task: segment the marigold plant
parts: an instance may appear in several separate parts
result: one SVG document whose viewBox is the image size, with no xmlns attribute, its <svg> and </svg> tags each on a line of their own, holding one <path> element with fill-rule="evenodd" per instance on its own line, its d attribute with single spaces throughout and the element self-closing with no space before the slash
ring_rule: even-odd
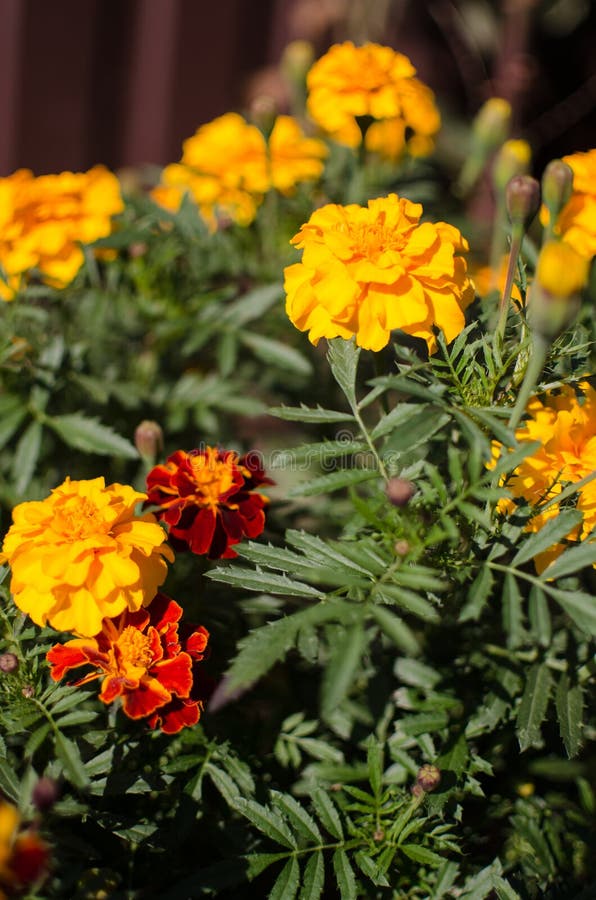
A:
<svg viewBox="0 0 596 900">
<path fill-rule="evenodd" d="M 421 155 L 433 149 L 432 138 L 440 126 L 440 116 L 435 104 L 433 92 L 415 77 L 416 70 L 407 57 L 387 47 L 372 43 L 357 47 L 350 40 L 333 46 L 312 66 L 307 76 L 308 99 L 307 108 L 310 115 L 323 131 L 340 143 L 356 148 L 362 141 L 362 130 L 358 120 L 369 118 L 383 122 L 382 127 L 370 126 L 371 136 L 366 138 L 368 148 L 393 158 L 399 156 L 407 144 L 414 154 Z M 406 128 L 414 134 L 406 142 Z"/>
<path fill-rule="evenodd" d="M 38 269 L 46 283 L 60 288 L 72 281 L 85 261 L 81 244 L 87 244 L 109 235 L 113 229 L 112 217 L 124 209 L 117 178 L 103 166 L 97 166 L 85 173 L 64 172 L 60 174 L 35 177 L 31 171 L 22 169 L 7 177 L 0 179 L 0 263 L 8 281 L 0 281 L 0 298 L 12 300 L 22 283 L 23 277 L 29 270 Z"/>
<path fill-rule="evenodd" d="M 388 343 L 392 329 L 399 329 L 425 340 L 431 353 L 436 349 L 435 326 L 441 329 L 449 342 L 464 328 L 464 309 L 473 299 L 474 289 L 466 273 L 466 261 L 461 254 L 469 248 L 467 242 L 456 228 L 443 222 L 419 224 L 423 206 L 391 194 L 385 198 L 370 200 L 367 206 L 329 204 L 315 211 L 291 242 L 303 252 L 302 261 L 285 269 L 286 310 L 295 327 L 309 332 L 309 338 L 314 345 L 322 338 L 349 338 L 355 334 L 357 344 L 367 349 L 380 350 Z"/>
<path fill-rule="evenodd" d="M 68 478 L 45 499 L 19 504 L 13 511 L 13 523 L 4 540 L 0 561 L 9 563 L 12 575 L 11 588 L 16 605 L 39 625 L 50 624 L 58 630 L 90 636 L 100 632 L 103 617 L 112 618 L 125 610 L 135 611 L 149 603 L 166 577 L 168 561 L 173 561 L 172 551 L 165 543 L 166 535 L 152 514 L 135 515 L 135 505 L 146 499 L 146 495 L 120 483 L 106 486 L 103 476 L 92 480 L 72 481 Z"/>
<path fill-rule="evenodd" d="M 168 525 L 170 541 L 176 549 L 189 548 L 193 553 L 214 558 L 227 558 L 237 556 L 232 546 L 245 537 L 255 538 L 264 530 L 267 498 L 254 489 L 270 482 L 254 455 L 239 457 L 235 452 L 207 446 L 190 452 L 179 450 L 167 458 L 166 463 L 154 467 L 147 476 L 148 505 L 157 506 L 156 515 Z"/>
<path fill-rule="evenodd" d="M 172 734 L 198 722 L 203 706 L 202 698 L 191 698 L 193 683 L 193 663 L 201 661 L 204 657 L 209 635 L 204 627 L 192 628 L 182 644 L 179 635 L 179 623 L 183 609 L 175 602 L 159 592 L 147 608 L 134 612 L 126 611 L 114 619 L 104 619 L 101 631 L 92 638 L 76 639 L 52 647 L 47 654 L 53 680 L 60 681 L 69 670 L 88 665 L 94 666 L 95 671 L 75 682 L 80 685 L 103 677 L 99 698 L 106 705 L 121 697 L 123 711 L 130 719 L 146 719 L 153 728 L 158 721 L 162 731 Z"/>
</svg>

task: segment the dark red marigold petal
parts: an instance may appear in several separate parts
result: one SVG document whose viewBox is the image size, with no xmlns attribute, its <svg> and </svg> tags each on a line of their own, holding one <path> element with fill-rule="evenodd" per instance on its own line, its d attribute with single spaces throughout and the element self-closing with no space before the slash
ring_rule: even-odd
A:
<svg viewBox="0 0 596 900">
<path fill-rule="evenodd" d="M 20 887 L 26 887 L 39 879 L 47 865 L 49 854 L 47 845 L 33 832 L 24 832 L 16 837 L 9 864 L 10 872 Z"/>
<path fill-rule="evenodd" d="M 176 734 L 185 727 L 190 727 L 194 725 L 199 721 L 203 707 L 201 701 L 186 700 L 182 700 L 175 698 L 170 703 L 160 709 L 148 719 L 148 723 L 151 728 L 161 727 L 162 732 L 169 734 Z"/>
<path fill-rule="evenodd" d="M 177 602 L 160 592 L 158 592 L 146 609 L 149 614 L 151 625 L 160 633 L 166 630 L 170 624 L 176 623 L 180 620 L 183 611 L 181 606 Z"/>
<path fill-rule="evenodd" d="M 180 697 L 188 697 L 193 683 L 192 672 L 192 662 L 189 654 L 183 652 L 171 659 L 162 660 L 150 669 L 150 675 L 157 679 L 161 685 L 171 693 L 178 695 Z"/>
<path fill-rule="evenodd" d="M 199 626 L 196 630 L 191 633 L 184 643 L 185 652 L 189 654 L 196 661 L 203 660 L 208 643 L 209 633 L 203 626 Z"/>
<path fill-rule="evenodd" d="M 132 719 L 141 719 L 150 715 L 161 706 L 163 706 L 171 700 L 171 693 L 155 678 L 144 678 L 136 689 L 128 691 L 122 695 L 122 707 L 125 714 Z"/>
<path fill-rule="evenodd" d="M 215 511 L 211 508 L 202 508 L 198 513 L 193 523 L 192 527 L 186 534 L 182 534 L 180 529 L 175 530 L 176 537 L 186 540 L 191 551 L 199 556 L 209 552 L 215 531 L 217 519 Z"/>
</svg>

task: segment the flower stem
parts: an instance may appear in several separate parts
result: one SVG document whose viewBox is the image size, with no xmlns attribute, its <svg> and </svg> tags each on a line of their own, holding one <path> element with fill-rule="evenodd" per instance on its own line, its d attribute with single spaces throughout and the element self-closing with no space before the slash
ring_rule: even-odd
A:
<svg viewBox="0 0 596 900">
<path fill-rule="evenodd" d="M 537 383 L 543 368 L 546 359 L 549 343 L 541 336 L 535 333 L 531 351 L 523 381 L 518 394 L 516 403 L 512 411 L 509 421 L 508 426 L 511 430 L 515 430 L 526 408 L 528 402 Z"/>
<path fill-rule="evenodd" d="M 522 224 L 515 224 L 513 225 L 512 234 L 505 285 L 500 299 L 499 308 L 499 315 L 496 332 L 497 343 L 501 344 L 503 340 L 507 321 L 514 278 L 522 242 L 524 229 Z"/>
</svg>

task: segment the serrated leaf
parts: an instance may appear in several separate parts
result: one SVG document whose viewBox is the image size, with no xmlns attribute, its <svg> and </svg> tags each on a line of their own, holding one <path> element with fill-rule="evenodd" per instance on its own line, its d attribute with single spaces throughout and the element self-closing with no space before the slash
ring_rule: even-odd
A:
<svg viewBox="0 0 596 900">
<path fill-rule="evenodd" d="M 238 798 L 233 807 L 243 815 L 260 831 L 275 842 L 291 849 L 296 849 L 295 839 L 281 817 L 275 812 L 251 799 Z"/>
<path fill-rule="evenodd" d="M 321 709 L 323 717 L 327 719 L 334 712 L 345 697 L 354 681 L 356 672 L 364 649 L 366 635 L 363 628 L 362 623 L 356 623 L 343 634 L 333 645 L 331 649 L 331 656 L 324 671 L 321 689 Z"/>
<path fill-rule="evenodd" d="M 218 304 L 219 322 L 230 323 L 235 330 L 261 316 L 283 297 L 283 288 L 278 282 L 256 288 L 248 292 L 235 301 L 222 308 L 222 303 Z"/>
<path fill-rule="evenodd" d="M 459 618 L 460 623 L 473 620 L 477 622 L 487 602 L 494 582 L 494 578 L 489 567 L 484 565 L 480 570 L 468 592 L 468 599 L 461 612 Z"/>
<path fill-rule="evenodd" d="M 281 451 L 277 451 L 273 454 L 268 468 L 271 472 L 279 468 L 292 470 L 296 468 L 309 467 L 313 462 L 318 463 L 344 456 L 347 458 L 352 456 L 356 453 L 365 450 L 367 446 L 365 442 L 352 440 L 348 436 L 346 440 L 337 440 L 303 444 L 296 447 Z"/>
<path fill-rule="evenodd" d="M 358 562 L 345 555 L 334 545 L 326 542 L 315 535 L 311 535 L 306 532 L 289 529 L 286 533 L 286 538 L 288 542 L 304 553 L 306 557 L 323 565 L 334 564 L 341 568 L 345 568 L 370 577 L 374 574 Z"/>
<path fill-rule="evenodd" d="M 11 468 L 11 475 L 14 481 L 16 494 L 21 494 L 25 491 L 32 479 L 41 449 L 42 425 L 38 420 L 33 420 L 27 427 L 21 436 L 14 451 L 13 462 Z"/>
<path fill-rule="evenodd" d="M 515 577 L 511 572 L 507 572 L 503 584 L 503 591 L 502 598 L 503 606 L 502 613 L 503 627 L 507 635 L 507 646 L 511 649 L 517 648 L 523 641 L 523 617 L 520 591 Z"/>
<path fill-rule="evenodd" d="M 357 883 L 347 855 L 343 850 L 340 849 L 335 851 L 332 858 L 333 866 L 340 894 L 341 900 L 356 900 L 357 896 Z"/>
<path fill-rule="evenodd" d="M 87 453 L 92 453 L 126 459 L 139 459 L 139 454 L 135 447 L 127 440 L 94 418 L 88 418 L 79 412 L 65 415 L 44 418 L 45 424 L 53 430 L 70 446 Z"/>
<path fill-rule="evenodd" d="M 21 791 L 20 784 L 17 776 L 12 769 L 8 762 L 4 759 L 0 759 L 0 789 L 7 798 L 17 804 L 19 803 Z"/>
<path fill-rule="evenodd" d="M 328 352 L 327 357 L 334 377 L 344 393 L 352 408 L 356 408 L 355 383 L 360 351 L 353 339 L 347 340 L 336 338 L 328 341 Z"/>
<path fill-rule="evenodd" d="M 338 490 L 380 477 L 378 471 L 374 469 L 345 469 L 311 479 L 294 487 L 287 492 L 287 496 L 292 498 L 299 497 L 313 496 Z"/>
<path fill-rule="evenodd" d="M 578 627 L 589 635 L 596 636 L 596 606 L 593 596 L 579 591 L 565 591 L 551 588 L 545 585 L 545 589 L 547 589 L 549 594 L 563 609 L 571 619 L 575 622 Z"/>
<path fill-rule="evenodd" d="M 442 752 L 437 761 L 437 765 L 441 771 L 451 771 L 457 776 L 461 775 L 466 769 L 470 756 L 467 743 L 463 734 L 460 734 L 456 739 L 451 741 L 447 748 Z"/>
<path fill-rule="evenodd" d="M 4 447 L 18 428 L 25 418 L 28 412 L 27 407 L 18 397 L 18 406 L 3 414 L 0 420 L 0 448 Z"/>
<path fill-rule="evenodd" d="M 323 854 L 320 852 L 316 852 L 310 858 L 304 872 L 302 889 L 298 900 L 318 900 L 323 892 L 325 873 Z"/>
<path fill-rule="evenodd" d="M 392 612 L 389 608 L 377 605 L 371 605 L 369 608 L 370 613 L 386 636 L 390 638 L 396 645 L 401 650 L 408 655 L 414 656 L 420 653 L 420 646 L 412 630 L 397 616 Z"/>
<path fill-rule="evenodd" d="M 65 736 L 60 732 L 55 733 L 55 748 L 58 759 L 61 761 L 69 778 L 76 787 L 83 789 L 89 785 L 89 779 L 82 760 L 79 749 L 76 743 Z"/>
<path fill-rule="evenodd" d="M 369 780 L 375 797 L 379 797 L 381 793 L 383 780 L 383 745 L 372 735 L 368 740 L 367 755 L 367 761 L 369 776 Z"/>
<path fill-rule="evenodd" d="M 240 336 L 241 342 L 252 350 L 256 357 L 267 364 L 271 364 L 281 369 L 303 376 L 309 376 L 313 370 L 312 363 L 292 346 L 259 334 L 242 332 Z"/>
<path fill-rule="evenodd" d="M 297 859 L 294 855 L 286 864 L 282 870 L 268 896 L 268 900 L 293 900 L 298 890 L 300 881 L 300 867 Z"/>
<path fill-rule="evenodd" d="M 231 807 L 235 807 L 240 795 L 238 787 L 232 778 L 225 772 L 211 763 L 207 763 L 204 769 L 205 774 L 208 774 L 212 782 L 223 798 Z"/>
<path fill-rule="evenodd" d="M 401 844 L 399 849 L 409 858 L 415 862 L 425 865 L 429 865 L 435 868 L 442 866 L 445 861 L 443 857 L 427 848 L 414 844 Z"/>
<path fill-rule="evenodd" d="M 354 856 L 354 860 L 364 875 L 371 880 L 373 884 L 383 887 L 390 887 L 390 883 L 385 876 L 380 870 L 376 862 L 369 856 L 362 851 L 358 851 Z"/>
<path fill-rule="evenodd" d="M 406 422 L 403 429 L 398 426 L 391 434 L 383 449 L 384 458 L 390 454 L 401 455 L 414 449 L 425 443 L 450 421 L 450 416 L 427 407 L 423 412 L 419 411 Z"/>
<path fill-rule="evenodd" d="M 327 794 L 321 788 L 317 788 L 312 792 L 311 799 L 314 807 L 321 823 L 328 833 L 339 840 L 344 840 L 344 835 L 340 817 L 335 806 Z"/>
<path fill-rule="evenodd" d="M 560 733 L 569 759 L 577 756 L 581 748 L 582 738 L 583 712 L 583 692 L 580 684 L 571 684 L 568 673 L 563 673 L 558 682 L 555 701 Z"/>
<path fill-rule="evenodd" d="M 535 453 L 541 446 L 540 441 L 534 441 L 528 442 L 524 441 L 521 445 L 514 450 L 508 453 L 500 455 L 493 469 L 494 476 L 499 476 L 510 472 L 517 468 L 523 461 L 527 457 Z"/>
<path fill-rule="evenodd" d="M 528 603 L 528 616 L 531 629 L 533 634 L 538 642 L 545 647 L 549 646 L 551 642 L 552 630 L 551 618 L 545 593 L 535 584 L 533 584 L 530 593 Z"/>
<path fill-rule="evenodd" d="M 269 415 L 288 421 L 296 421 L 308 423 L 333 423 L 355 421 L 354 417 L 351 413 L 325 409 L 319 406 L 315 408 L 310 408 L 303 404 L 299 407 L 271 407 L 267 410 Z"/>
<path fill-rule="evenodd" d="M 546 523 L 538 532 L 534 533 L 528 538 L 512 560 L 512 566 L 520 566 L 547 550 L 564 538 L 582 521 L 582 511 L 569 509 L 560 511 L 556 517 L 549 519 Z"/>
<path fill-rule="evenodd" d="M 276 791 L 272 791 L 271 795 L 274 805 L 283 814 L 284 814 L 295 831 L 299 833 L 308 840 L 317 844 L 322 841 L 321 833 L 315 821 L 305 809 L 290 795 Z"/>
<path fill-rule="evenodd" d="M 383 416 L 371 432 L 370 436 L 373 441 L 391 432 L 396 428 L 405 428 L 409 427 L 409 421 L 416 418 L 421 409 L 428 410 L 429 406 L 417 404 L 400 403 Z M 427 419 L 429 414 L 425 414 Z"/>
<path fill-rule="evenodd" d="M 298 596 L 322 599 L 326 596 L 316 588 L 289 578 L 285 575 L 277 575 L 272 573 L 249 569 L 238 566 L 228 566 L 213 569 L 205 574 L 212 580 L 236 586 L 247 590 L 292 596 Z"/>
<path fill-rule="evenodd" d="M 555 560 L 545 569 L 541 575 L 542 580 L 553 580 L 567 575 L 579 573 L 583 568 L 592 565 L 596 562 L 596 540 L 592 539 L 587 539 L 576 546 L 571 547 Z"/>
<path fill-rule="evenodd" d="M 248 865 L 246 876 L 250 882 L 273 864 L 283 859 L 287 859 L 287 852 L 280 853 L 259 853 L 249 854 L 244 857 Z"/>
<path fill-rule="evenodd" d="M 390 606 L 398 606 L 426 621 L 436 623 L 440 622 L 440 617 L 435 607 L 427 600 L 423 597 L 407 589 L 395 584 L 383 584 L 375 585 L 373 591 L 375 596 L 383 602 Z"/>
<path fill-rule="evenodd" d="M 542 743 L 540 726 L 545 717 L 548 706 L 552 681 L 551 672 L 545 664 L 535 664 L 530 671 L 517 715 L 516 729 L 520 746 L 522 752 L 532 746 L 539 747 Z"/>
<path fill-rule="evenodd" d="M 431 900 L 441 900 L 447 893 L 455 883 L 458 875 L 459 867 L 457 863 L 451 861 L 445 860 L 442 867 L 438 871 Z"/>
</svg>

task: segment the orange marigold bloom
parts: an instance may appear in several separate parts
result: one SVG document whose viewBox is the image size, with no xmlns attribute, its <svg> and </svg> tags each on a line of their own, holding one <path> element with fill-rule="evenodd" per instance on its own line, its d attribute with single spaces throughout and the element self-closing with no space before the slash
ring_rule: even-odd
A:
<svg viewBox="0 0 596 900">
<path fill-rule="evenodd" d="M 585 257 L 590 258 L 596 254 L 596 148 L 586 152 L 581 152 L 565 156 L 561 159 L 573 170 L 573 191 L 570 198 L 559 214 L 555 227 L 555 233 L 560 235 L 565 242 L 570 244 L 576 251 Z M 545 225 L 548 221 L 548 212 L 544 206 L 541 211 L 541 220 Z"/>
<path fill-rule="evenodd" d="M 0 263 L 6 275 L 7 282 L 0 281 L 0 297 L 6 300 L 12 299 L 22 283 L 23 275 L 32 269 L 39 269 L 46 283 L 61 288 L 73 280 L 85 260 L 80 244 L 87 244 L 109 235 L 112 229 L 112 217 L 124 209 L 117 177 L 102 166 L 97 166 L 85 173 L 64 172 L 60 174 L 35 177 L 29 170 L 22 169 L 5 178 L 0 178 Z"/>
<path fill-rule="evenodd" d="M 548 520 L 557 516 L 560 507 L 557 502 L 542 512 L 540 507 L 559 494 L 567 484 L 577 482 L 596 471 L 596 391 L 586 382 L 582 382 L 580 399 L 571 386 L 564 386 L 558 393 L 548 392 L 543 400 L 533 397 L 527 408 L 528 417 L 516 432 L 517 441 L 539 441 L 542 446 L 531 455 L 526 457 L 505 483 L 513 495 L 513 499 L 501 500 L 498 508 L 505 513 L 514 511 L 517 499 L 526 501 L 536 512 L 526 527 L 531 532 L 540 530 Z M 586 538 L 596 526 L 596 482 L 592 481 L 578 489 L 577 507 L 583 514 L 583 523 L 566 538 L 574 541 Z M 540 572 L 563 551 L 563 545 L 556 545 L 535 559 L 536 568 Z M 494 456 L 499 457 L 501 444 L 494 444 Z"/>
<path fill-rule="evenodd" d="M 291 242 L 303 251 L 302 262 L 285 268 L 286 310 L 293 324 L 302 331 L 309 331 L 309 338 L 314 345 L 322 338 L 350 338 L 355 334 L 357 344 L 367 349 L 380 350 L 388 343 L 392 329 L 400 329 L 425 340 L 431 353 L 437 348 L 433 326 L 442 329 L 449 342 L 465 327 L 464 309 L 474 298 L 474 289 L 466 273 L 466 262 L 460 254 L 468 249 L 467 242 L 456 228 L 443 222 L 419 224 L 423 206 L 391 194 L 387 197 L 370 200 L 367 206 L 329 204 L 315 211 Z"/>
<path fill-rule="evenodd" d="M 327 149 L 320 140 L 306 138 L 297 121 L 288 116 L 278 116 L 268 142 L 260 130 L 236 113 L 228 113 L 198 128 L 194 136 L 184 142 L 181 163 L 168 166 L 163 170 L 161 184 L 151 193 L 155 200 L 167 208 L 177 212 L 185 193 L 190 193 L 210 227 L 216 227 L 218 213 L 228 217 L 244 227 L 252 222 L 265 193 L 272 187 L 283 193 L 291 193 L 298 182 L 320 178 Z"/>
<path fill-rule="evenodd" d="M 419 155 L 432 151 L 433 145 L 432 138 L 440 126 L 440 115 L 435 105 L 433 92 L 415 77 L 416 71 L 408 58 L 388 47 L 370 43 L 357 48 L 350 40 L 333 46 L 312 67 L 307 76 L 308 101 L 307 109 L 314 121 L 335 140 L 355 148 L 362 142 L 362 132 L 357 120 L 369 118 L 386 123 L 381 129 L 371 124 L 372 134 L 366 139 L 367 147 L 392 158 L 399 156 L 406 146 L 405 133 L 406 127 L 413 132 L 412 147 L 414 154 Z"/>
<path fill-rule="evenodd" d="M 151 514 L 135 515 L 135 505 L 147 496 L 121 484 L 106 486 L 103 478 L 72 482 L 68 477 L 47 499 L 19 504 L 13 511 L 13 523 L 4 540 L 0 562 L 8 562 L 12 571 L 11 589 L 16 605 L 42 627 L 47 622 L 58 630 L 93 636 L 99 631 L 104 617 L 113 617 L 127 609 L 135 611 L 149 603 L 166 577 L 168 560 L 173 561 L 172 550 L 165 544 L 166 534 Z"/>
<path fill-rule="evenodd" d="M 159 592 L 147 608 L 134 612 L 126 611 L 114 619 L 104 619 L 101 631 L 93 638 L 74 639 L 64 644 L 56 644 L 47 653 L 53 680 L 58 681 L 71 669 L 91 665 L 96 670 L 77 681 L 77 686 L 103 677 L 99 699 L 107 705 L 120 696 L 124 713 L 131 719 L 146 719 L 152 728 L 158 721 L 164 732 L 172 734 L 198 722 L 203 708 L 203 698 L 191 696 L 194 664 L 204 659 L 209 636 L 206 628 L 193 626 L 184 638 L 179 637 L 179 623 L 183 609 L 175 602 Z"/>
<path fill-rule="evenodd" d="M 186 548 L 199 555 L 207 554 L 211 559 L 234 557 L 238 554 L 231 548 L 245 537 L 255 538 L 263 531 L 265 523 L 264 508 L 269 500 L 255 490 L 259 485 L 273 483 L 265 475 L 260 462 L 251 455 L 240 457 L 234 452 L 208 446 L 189 452 L 179 450 L 170 456 L 164 464 L 154 467 L 147 476 L 148 504 L 157 506 L 156 515 L 168 525 L 170 542 L 178 549 Z"/>
<path fill-rule="evenodd" d="M 49 852 L 47 846 L 33 829 L 19 831 L 21 820 L 18 810 L 12 805 L 0 799 L 0 900 L 10 896 L 21 895 L 30 886 L 41 879 L 47 866 Z"/>
</svg>

